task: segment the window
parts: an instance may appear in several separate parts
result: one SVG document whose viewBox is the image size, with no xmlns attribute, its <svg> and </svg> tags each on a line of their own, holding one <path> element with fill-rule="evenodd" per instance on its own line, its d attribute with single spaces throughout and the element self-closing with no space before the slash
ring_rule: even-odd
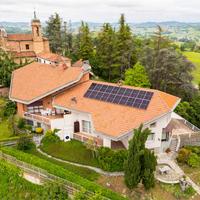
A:
<svg viewBox="0 0 200 200">
<path fill-rule="evenodd" d="M 36 31 L 38 37 L 39 35 L 39 27 L 36 27 Z"/>
<path fill-rule="evenodd" d="M 91 123 L 88 121 L 82 120 L 82 131 L 87 133 L 91 133 Z"/>
<path fill-rule="evenodd" d="M 156 127 L 156 122 L 155 122 L 151 124 L 150 125 L 151 128 Z"/>
<path fill-rule="evenodd" d="M 148 140 L 154 140 L 155 134 L 156 133 L 151 133 L 148 137 L 147 141 Z"/>
<path fill-rule="evenodd" d="M 29 44 L 27 44 L 25 45 L 26 49 L 27 50 L 31 49 L 30 48 Z"/>
</svg>

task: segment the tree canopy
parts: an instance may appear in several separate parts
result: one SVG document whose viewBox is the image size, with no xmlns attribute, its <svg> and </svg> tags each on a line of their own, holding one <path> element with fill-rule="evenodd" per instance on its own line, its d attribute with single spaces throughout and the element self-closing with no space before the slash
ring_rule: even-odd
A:
<svg viewBox="0 0 200 200">
<path fill-rule="evenodd" d="M 2 49 L 0 47 L 0 85 L 2 85 L 8 87 L 10 86 L 11 77 L 13 70 L 14 70 L 19 67 L 14 61 L 14 59 L 13 59 L 11 54 L 6 52 Z"/>
<path fill-rule="evenodd" d="M 139 87 L 145 87 L 149 88 L 151 85 L 149 80 L 148 75 L 145 68 L 138 62 L 139 63 L 137 63 L 132 67 L 134 68 L 130 68 L 125 71 L 125 84 L 127 85 Z"/>
</svg>

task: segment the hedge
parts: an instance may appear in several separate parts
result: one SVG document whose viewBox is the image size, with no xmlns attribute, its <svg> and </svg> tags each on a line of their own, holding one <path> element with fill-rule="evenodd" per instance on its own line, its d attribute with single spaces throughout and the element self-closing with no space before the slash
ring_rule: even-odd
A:
<svg viewBox="0 0 200 200">
<path fill-rule="evenodd" d="M 6 147 L 2 147 L 0 150 L 4 153 L 13 156 L 17 159 L 24 162 L 28 163 L 43 169 L 50 173 L 67 180 L 71 182 L 81 186 L 87 190 L 93 192 L 100 192 L 102 196 L 104 196 L 112 200 L 124 200 L 127 199 L 118 194 L 95 183 L 83 178 L 78 175 L 68 171 L 64 169 L 58 165 L 54 164 L 50 162 L 37 157 L 33 155 L 31 155 L 15 149 L 13 148 Z"/>
<path fill-rule="evenodd" d="M 22 136 L 29 138 L 32 138 L 33 136 L 34 135 L 21 135 L 21 136 L 17 136 L 8 138 L 0 139 L 0 143 L 2 142 L 13 141 L 21 139 L 19 138 Z"/>
<path fill-rule="evenodd" d="M 112 171 L 110 172 L 120 171 L 124 171 L 124 161 L 125 161 L 127 157 L 128 151 L 124 149 L 117 150 L 113 150 L 109 148 L 105 147 L 100 147 L 97 151 L 97 156 L 98 162 L 101 168 L 106 171 Z"/>
</svg>

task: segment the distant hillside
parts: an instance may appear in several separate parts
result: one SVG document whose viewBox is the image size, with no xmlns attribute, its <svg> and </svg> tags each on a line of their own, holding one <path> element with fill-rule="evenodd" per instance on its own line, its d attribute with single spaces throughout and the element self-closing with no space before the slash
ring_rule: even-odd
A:
<svg viewBox="0 0 200 200">
<path fill-rule="evenodd" d="M 148 37 L 153 34 L 157 25 L 160 25 L 164 30 L 165 35 L 172 39 L 173 40 L 178 42 L 182 42 L 190 40 L 192 40 L 198 43 L 200 42 L 200 23 L 188 23 L 172 21 L 170 22 L 155 22 L 133 23 L 129 23 L 130 26 L 134 34 L 138 35 L 142 37 Z M 6 29 L 8 33 L 26 33 L 31 31 L 30 24 L 31 23 L 21 22 L 0 22 L 0 27 L 2 26 Z M 88 22 L 88 23 L 92 32 L 98 32 L 101 28 L 103 24 L 103 23 Z M 72 21 L 71 26 L 73 32 L 77 32 L 77 31 L 80 26 L 81 22 L 73 22 Z M 118 28 L 118 23 L 111 23 L 113 27 Z M 44 28 L 45 27 L 45 23 L 43 23 Z"/>
</svg>

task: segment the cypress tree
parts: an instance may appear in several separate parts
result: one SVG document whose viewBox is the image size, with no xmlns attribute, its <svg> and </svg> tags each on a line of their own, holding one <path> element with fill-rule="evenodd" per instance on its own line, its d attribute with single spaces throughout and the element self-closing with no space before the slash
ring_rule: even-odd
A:
<svg viewBox="0 0 200 200">
<path fill-rule="evenodd" d="M 128 24 L 125 23 L 125 19 L 124 14 L 121 14 L 120 20 L 119 23 L 119 29 L 117 33 L 117 64 L 119 71 L 119 78 L 121 78 L 121 80 L 124 76 L 124 71 L 129 68 L 134 64 L 133 61 L 133 39 L 132 35 L 131 30 Z"/>
<path fill-rule="evenodd" d="M 46 36 L 48 37 L 51 51 L 55 53 L 61 53 L 62 51 L 62 20 L 58 14 L 59 13 L 55 13 L 55 14 L 50 16 L 48 21 L 45 23 L 47 23 L 46 32 Z"/>
<path fill-rule="evenodd" d="M 88 60 L 92 60 L 93 58 L 94 53 L 93 50 L 93 44 L 91 35 L 88 24 L 83 22 L 82 21 L 81 26 L 79 29 L 79 32 L 76 38 L 75 45 L 75 57 L 78 59 Z"/>
<path fill-rule="evenodd" d="M 107 24 L 104 24 L 102 29 L 98 35 L 97 42 L 96 51 L 96 55 L 98 62 L 101 77 L 105 79 L 110 81 L 113 80 L 116 76 L 116 68 L 115 64 L 116 50 L 116 34 L 114 30 L 110 24 L 109 23 L 105 23 Z"/>
<path fill-rule="evenodd" d="M 148 149 L 145 148 L 145 145 L 148 135 L 152 132 L 148 129 L 142 130 L 143 126 L 141 125 L 139 128 L 134 130 L 134 134 L 132 139 L 129 142 L 128 156 L 124 166 L 125 166 L 125 182 L 128 188 L 131 189 L 135 188 L 139 184 L 141 180 L 144 185 L 146 189 L 148 189 L 154 186 L 155 182 L 154 177 L 154 173 L 156 165 L 156 158 L 152 152 Z"/>
</svg>

